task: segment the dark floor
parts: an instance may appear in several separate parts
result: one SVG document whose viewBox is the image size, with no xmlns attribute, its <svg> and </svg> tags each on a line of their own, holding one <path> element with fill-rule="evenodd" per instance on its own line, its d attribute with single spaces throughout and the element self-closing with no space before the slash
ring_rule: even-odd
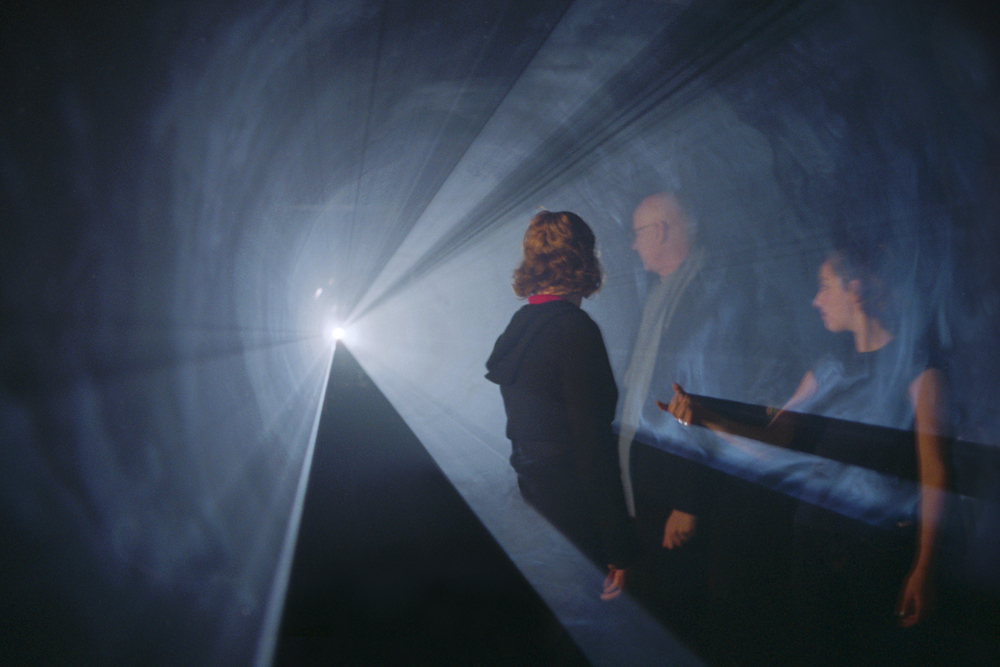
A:
<svg viewBox="0 0 1000 667">
<path fill-rule="evenodd" d="M 407 426 L 342 345 L 336 350 L 318 435 L 275 664 L 279 667 L 299 665 L 587 665 L 586 661 L 550 611 L 457 493 Z"/>
</svg>

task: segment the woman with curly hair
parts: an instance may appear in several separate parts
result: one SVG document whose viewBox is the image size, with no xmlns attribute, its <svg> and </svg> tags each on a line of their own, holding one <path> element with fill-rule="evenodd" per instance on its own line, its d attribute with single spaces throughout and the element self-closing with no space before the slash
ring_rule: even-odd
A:
<svg viewBox="0 0 1000 667">
<path fill-rule="evenodd" d="M 616 445 L 611 426 L 617 401 L 617 390 L 601 332 L 580 306 L 582 299 L 598 291 L 602 280 L 593 231 L 576 213 L 542 211 L 531 219 L 523 241 L 524 259 L 513 276 L 513 288 L 518 297 L 527 297 L 528 304 L 519 309 L 498 341 L 487 363 L 487 379 L 499 384 L 507 415 L 507 435 L 512 443 L 511 464 L 516 472 L 521 495 L 596 564 L 610 568 L 601 598 L 610 599 L 620 594 L 625 578 L 625 568 L 638 549 L 624 502 Z"/>
</svg>

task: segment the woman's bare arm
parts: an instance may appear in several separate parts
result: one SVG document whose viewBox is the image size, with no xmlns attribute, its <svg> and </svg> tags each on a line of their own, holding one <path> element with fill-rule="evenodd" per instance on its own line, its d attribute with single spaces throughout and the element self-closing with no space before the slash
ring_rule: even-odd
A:
<svg viewBox="0 0 1000 667">
<path fill-rule="evenodd" d="M 921 621 L 930 610 L 932 591 L 935 547 L 944 507 L 945 489 L 949 480 L 945 463 L 942 417 L 945 400 L 943 381 L 940 371 L 930 368 L 919 375 L 910 386 L 910 396 L 915 412 L 915 443 L 917 456 L 920 491 L 917 549 L 913 564 L 902 589 L 897 609 L 900 626 L 909 627 Z"/>
</svg>

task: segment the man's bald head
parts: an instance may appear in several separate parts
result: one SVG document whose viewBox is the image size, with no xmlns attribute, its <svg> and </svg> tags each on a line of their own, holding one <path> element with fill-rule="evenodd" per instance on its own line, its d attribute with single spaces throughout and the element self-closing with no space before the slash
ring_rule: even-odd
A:
<svg viewBox="0 0 1000 667">
<path fill-rule="evenodd" d="M 660 193 L 645 198 L 637 207 L 633 215 L 633 242 L 632 247 L 639 255 L 646 270 L 665 276 L 676 270 L 690 252 L 691 240 L 690 221 L 676 196 L 670 193 Z"/>
</svg>

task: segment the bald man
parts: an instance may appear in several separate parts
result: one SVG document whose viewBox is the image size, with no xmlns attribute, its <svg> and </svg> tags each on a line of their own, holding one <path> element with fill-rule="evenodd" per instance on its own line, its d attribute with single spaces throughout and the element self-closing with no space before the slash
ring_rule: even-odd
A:
<svg viewBox="0 0 1000 667">
<path fill-rule="evenodd" d="M 692 297 L 705 298 L 703 278 L 699 277 L 704 263 L 703 253 L 693 251 L 693 224 L 675 194 L 661 193 L 645 198 L 634 211 L 632 248 L 639 256 L 645 269 L 661 277 L 650 292 L 644 311 L 639 333 L 626 376 L 619 443 L 623 481 L 630 512 L 636 515 L 635 490 L 631 473 L 632 442 L 638 433 L 643 444 L 656 445 L 656 433 L 673 435 L 675 439 L 687 440 L 687 434 L 677 431 L 655 407 L 649 386 L 659 367 L 680 383 L 677 354 L 682 351 L 677 343 L 695 338 L 700 332 L 691 331 L 693 302 Z M 680 548 L 695 536 L 697 529 L 697 511 L 705 491 L 696 470 L 679 460 L 672 463 L 683 466 L 683 470 L 670 476 L 670 498 L 672 510 L 664 525 L 661 545 L 667 549 Z"/>
<path fill-rule="evenodd" d="M 656 276 L 646 301 L 636 341 L 624 379 L 619 424 L 619 456 L 628 509 L 635 518 L 647 554 L 635 581 L 637 595 L 684 637 L 709 654 L 726 641 L 736 641 L 724 651 L 746 654 L 751 641 L 730 637 L 752 631 L 746 620 L 745 606 L 768 595 L 783 574 L 766 563 L 783 556 L 780 537 L 749 532 L 757 522 L 790 522 L 790 506 L 779 495 L 715 471 L 710 465 L 719 440 L 706 429 L 685 427 L 655 406 L 655 399 L 673 396 L 673 382 L 695 394 L 740 401 L 757 394 L 761 380 L 768 381 L 771 371 L 764 368 L 759 324 L 753 275 L 740 266 L 720 266 L 709 262 L 697 242 L 697 219 L 675 193 L 660 193 L 644 199 L 633 212 L 633 247 L 645 269 Z M 731 612 L 742 617 L 721 619 Z"/>
</svg>

